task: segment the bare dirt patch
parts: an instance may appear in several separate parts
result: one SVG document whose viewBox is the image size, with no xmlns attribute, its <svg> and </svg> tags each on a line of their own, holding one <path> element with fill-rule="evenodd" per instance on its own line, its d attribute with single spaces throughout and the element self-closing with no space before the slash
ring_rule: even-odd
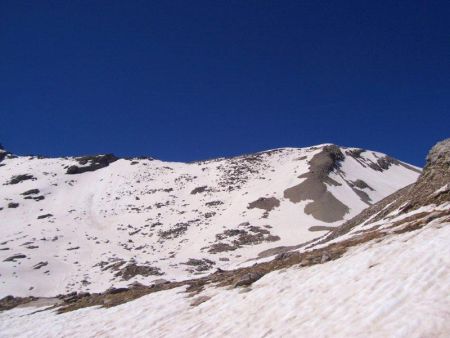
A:
<svg viewBox="0 0 450 338">
<path fill-rule="evenodd" d="M 329 146 L 325 146 L 321 152 L 313 156 L 309 163 L 309 172 L 300 176 L 299 178 L 307 178 L 303 182 L 284 191 L 284 197 L 289 199 L 291 202 L 296 203 L 307 200 L 313 200 L 313 202 L 308 203 L 305 208 L 305 213 L 312 215 L 316 219 L 329 223 L 342 220 L 345 214 L 349 212 L 349 208 L 328 191 L 325 183 L 329 181 L 328 174 L 334 170 L 339 169 L 340 163 L 345 157 L 338 147 L 334 145 Z"/>
<path fill-rule="evenodd" d="M 262 209 L 268 212 L 272 211 L 275 208 L 280 206 L 280 202 L 277 198 L 273 197 L 265 198 L 267 197 L 262 197 L 250 203 L 249 204 L 247 208 L 250 209 L 259 208 L 257 209 Z"/>
</svg>

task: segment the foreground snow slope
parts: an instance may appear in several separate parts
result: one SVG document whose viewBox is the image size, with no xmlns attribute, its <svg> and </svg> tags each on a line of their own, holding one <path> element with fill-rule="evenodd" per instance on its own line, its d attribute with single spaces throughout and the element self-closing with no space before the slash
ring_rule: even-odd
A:
<svg viewBox="0 0 450 338">
<path fill-rule="evenodd" d="M 380 153 L 330 145 L 305 148 L 286 148 L 233 158 L 190 163 L 163 162 L 149 158 L 131 159 L 118 159 L 111 155 L 80 158 L 48 158 L 6 155 L 2 152 L 0 169 L 0 298 L 9 294 L 16 295 L 52 296 L 73 291 L 102 291 L 112 286 L 124 286 L 136 281 L 147 284 L 158 278 L 181 279 L 207 273 L 217 268 L 230 269 L 271 248 L 304 243 L 322 235 L 331 227 L 336 227 L 368 206 L 402 187 L 416 180 L 419 170 Z"/>
<path fill-rule="evenodd" d="M 27 337 L 84 337 L 103 336 L 120 337 L 125 335 L 135 337 L 313 337 L 447 337 L 450 332 L 450 296 L 448 288 L 450 284 L 450 224 L 435 223 L 416 231 L 388 237 L 378 242 L 372 242 L 353 249 L 338 260 L 305 268 L 292 268 L 268 274 L 252 285 L 251 291 L 208 288 L 199 296 L 210 296 L 209 300 L 197 306 L 191 307 L 192 298 L 188 298 L 183 288 L 152 294 L 113 308 L 87 308 L 59 315 L 51 311 L 36 312 L 35 307 L 19 308 L 0 313 L 0 337 L 20 336 Z"/>
</svg>

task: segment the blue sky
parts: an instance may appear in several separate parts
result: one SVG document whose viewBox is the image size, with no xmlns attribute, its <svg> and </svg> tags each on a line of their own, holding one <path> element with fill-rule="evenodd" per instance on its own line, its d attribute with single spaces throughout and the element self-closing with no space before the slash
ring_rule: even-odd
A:
<svg viewBox="0 0 450 338">
<path fill-rule="evenodd" d="M 437 141 L 450 135 L 450 1 L 179 1 L 0 1 L 0 140 L 6 148 L 18 154 L 41 154 L 54 156 L 112 152 L 121 156 L 147 155 L 167 160 L 186 161 L 233 155 L 286 146 L 299 147 L 328 142 L 377 150 L 421 166 L 427 150 Z"/>
</svg>

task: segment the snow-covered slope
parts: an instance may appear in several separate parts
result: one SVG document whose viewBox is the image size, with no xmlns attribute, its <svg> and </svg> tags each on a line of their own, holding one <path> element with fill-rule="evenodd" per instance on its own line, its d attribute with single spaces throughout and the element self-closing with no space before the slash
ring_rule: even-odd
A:
<svg viewBox="0 0 450 338">
<path fill-rule="evenodd" d="M 300 244 L 313 240 L 357 214 L 363 209 L 416 180 L 419 170 L 380 153 L 331 145 L 321 145 L 307 148 L 284 148 L 228 159 L 220 159 L 191 163 L 164 162 L 148 158 L 118 159 L 111 155 L 76 158 L 47 158 L 24 156 L 17 157 L 2 151 L 0 170 L 0 298 L 10 294 L 17 296 L 49 296 L 76 291 L 100 292 L 112 286 L 124 286 L 136 281 L 147 284 L 156 279 L 180 280 L 222 269 L 246 265 L 246 261 L 269 249 Z"/>
<path fill-rule="evenodd" d="M 183 287 L 151 294 L 130 302 L 110 308 L 90 307 L 58 315 L 52 311 L 40 311 L 35 307 L 18 308 L 0 313 L 0 337 L 121 337 L 125 335 L 131 337 L 322 337 L 403 337 L 407 338 L 436 337 L 447 337 L 450 332 L 450 302 L 448 288 L 450 284 L 450 223 L 432 225 L 416 232 L 391 237 L 377 243 L 370 243 L 352 250 L 339 260 L 304 268 L 295 267 L 270 273 L 253 284 L 251 290 L 214 288 L 209 288 L 195 298 L 189 298 Z M 207 300 L 197 306 L 190 306 L 197 299 Z"/>
<path fill-rule="evenodd" d="M 383 199 L 349 220 L 305 245 L 280 248 L 276 256 L 261 258 L 243 268 L 213 273 L 206 277 L 181 283 L 170 283 L 165 286 L 136 287 L 97 294 L 64 297 L 63 308 L 48 308 L 49 300 L 42 299 L 0 313 L 0 337 L 22 336 L 35 337 L 109 336 L 158 337 L 406 337 L 448 337 L 450 332 L 450 245 L 450 139 L 435 146 L 429 154 L 426 167 L 416 182 Z M 30 300 L 10 299 L 9 302 L 25 302 Z M 57 314 L 58 309 L 65 313 Z"/>
</svg>

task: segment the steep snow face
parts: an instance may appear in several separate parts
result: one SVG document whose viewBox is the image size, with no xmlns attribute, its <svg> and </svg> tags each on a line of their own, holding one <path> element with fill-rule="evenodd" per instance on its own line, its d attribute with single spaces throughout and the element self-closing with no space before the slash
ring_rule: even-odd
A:
<svg viewBox="0 0 450 338">
<path fill-rule="evenodd" d="M 118 159 L 110 155 L 85 158 L 46 158 L 5 156 L 0 166 L 0 298 L 9 294 L 18 295 L 48 296 L 75 291 L 102 291 L 112 286 L 119 287 L 135 282 L 147 283 L 162 278 L 169 280 L 185 279 L 210 272 L 217 268 L 228 269 L 238 266 L 268 249 L 304 243 L 323 235 L 324 231 L 337 226 L 371 204 L 416 180 L 419 170 L 380 153 L 353 148 L 339 148 L 330 144 L 307 148 L 285 148 L 244 156 L 191 163 L 164 162 L 151 159 Z"/>
</svg>

